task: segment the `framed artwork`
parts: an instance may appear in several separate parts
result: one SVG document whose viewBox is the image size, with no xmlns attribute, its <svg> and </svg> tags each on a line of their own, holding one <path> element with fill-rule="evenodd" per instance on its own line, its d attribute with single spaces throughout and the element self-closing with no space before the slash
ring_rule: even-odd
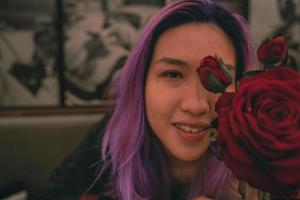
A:
<svg viewBox="0 0 300 200">
<path fill-rule="evenodd" d="M 58 80 L 56 75 L 57 69 L 56 63 L 57 51 L 57 46 L 56 33 L 54 19 L 54 14 L 55 2 L 44 0 L 34 1 L 12 0 L 2 0 L 0 3 L 0 107 L 21 107 L 44 106 L 59 106 L 58 90 Z"/>
<path fill-rule="evenodd" d="M 0 114 L 8 111 L 25 109 L 25 113 L 36 111 L 50 113 L 52 109 L 60 111 L 69 108 L 73 110 L 92 107 L 92 110 L 112 105 L 114 88 L 112 83 L 122 68 L 129 52 L 134 44 L 141 29 L 147 20 L 168 1 L 159 0 L 28 0 L 1 0 L 0 5 Z M 248 13 L 248 0 L 218 0 L 247 17 Z"/>
<path fill-rule="evenodd" d="M 291 61 L 291 65 L 299 70 L 300 66 L 300 0 L 266 0 L 262 1 L 256 0 L 251 0 L 249 6 L 249 18 L 250 28 L 256 49 L 258 46 L 264 39 L 278 35 L 281 35 L 288 39 L 289 51 L 292 57 Z"/>
<path fill-rule="evenodd" d="M 33 110 L 44 108 L 49 112 L 49 108 L 86 107 L 98 107 L 111 105 L 112 91 L 110 84 L 115 78 L 122 67 L 131 48 L 140 30 L 146 21 L 164 4 L 164 0 L 51 0 L 2 0 L 0 4 L 0 112 L 17 109 L 25 109 L 29 112 Z"/>
<path fill-rule="evenodd" d="M 67 106 L 80 105 L 96 105 L 107 99 L 110 99 L 113 88 L 110 85 L 124 64 L 129 52 L 136 40 L 140 30 L 148 19 L 163 5 L 163 1 L 137 0 L 126 1 L 90 0 L 85 1 L 81 0 L 64 0 L 64 31 L 65 41 L 64 45 L 65 59 L 64 81 L 65 91 L 64 93 Z"/>
</svg>

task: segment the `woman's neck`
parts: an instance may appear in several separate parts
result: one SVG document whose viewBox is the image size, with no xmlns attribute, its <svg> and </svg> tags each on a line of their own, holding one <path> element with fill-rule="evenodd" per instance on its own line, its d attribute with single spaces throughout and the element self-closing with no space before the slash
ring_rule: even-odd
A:
<svg viewBox="0 0 300 200">
<path fill-rule="evenodd" d="M 192 161 L 182 161 L 177 159 L 172 156 L 170 158 L 170 164 L 171 174 L 174 178 L 177 181 L 181 183 L 187 183 L 191 182 L 194 177 L 199 173 L 201 165 L 201 159 L 196 160 Z"/>
</svg>

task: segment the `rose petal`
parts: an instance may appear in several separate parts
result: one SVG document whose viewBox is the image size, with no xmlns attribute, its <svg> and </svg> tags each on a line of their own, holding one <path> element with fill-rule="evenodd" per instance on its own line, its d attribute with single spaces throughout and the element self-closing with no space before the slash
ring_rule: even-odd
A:
<svg viewBox="0 0 300 200">
<path fill-rule="evenodd" d="M 215 109 L 218 114 L 220 112 L 220 108 L 224 107 L 231 106 L 232 101 L 235 95 L 235 93 L 231 92 L 224 92 L 218 99 L 215 105 Z"/>
<path fill-rule="evenodd" d="M 296 151 L 297 152 L 291 152 L 287 153 L 285 158 L 272 161 L 268 163 L 270 175 L 274 177 L 277 181 L 282 183 L 285 184 L 296 185 L 300 185 L 300 175 L 299 170 L 300 160 L 299 156 L 300 152 Z"/>
<path fill-rule="evenodd" d="M 252 78 L 243 79 L 240 83 L 236 94 L 220 97 L 225 98 L 216 104 L 216 111 L 218 112 L 219 126 L 219 134 L 217 138 L 217 144 L 221 146 L 221 154 L 227 167 L 231 169 L 234 175 L 241 179 L 258 188 L 277 194 L 287 194 L 300 186 L 300 126 L 300 75 L 293 70 L 286 68 L 277 68 L 263 72 Z"/>
</svg>

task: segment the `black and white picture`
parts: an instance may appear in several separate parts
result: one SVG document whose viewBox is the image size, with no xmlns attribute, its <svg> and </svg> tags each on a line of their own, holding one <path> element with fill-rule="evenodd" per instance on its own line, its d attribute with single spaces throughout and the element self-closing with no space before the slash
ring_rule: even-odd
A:
<svg viewBox="0 0 300 200">
<path fill-rule="evenodd" d="M 121 68 L 144 23 L 164 4 L 164 0 L 63 0 L 63 24 L 64 66 L 60 66 L 57 61 L 58 46 L 57 33 L 55 19 L 60 20 L 55 12 L 57 1 L 37 0 L 2 0 L 0 4 L 0 107 L 60 106 L 60 95 L 64 93 L 64 104 L 68 106 L 79 105 L 99 105 L 103 99 L 111 98 L 111 92 L 108 87 Z M 64 76 L 63 83 L 58 80 L 58 71 L 63 68 Z M 64 92 L 59 92 L 62 87 Z"/>
<path fill-rule="evenodd" d="M 0 107 L 7 106 L 7 107 L 16 106 L 49 106 L 58 105 L 58 94 L 57 67 L 55 63 L 57 46 L 56 37 L 56 33 L 54 23 L 54 1 L 42 0 L 1 0 L 0 5 Z"/>
<path fill-rule="evenodd" d="M 252 0 L 250 4 L 250 26 L 252 34 L 253 39 L 256 47 L 265 39 L 273 36 L 282 35 L 288 39 L 289 51 L 292 57 L 290 66 L 291 65 L 299 69 L 300 67 L 300 0 L 266 0 L 262 1 L 256 0 Z"/>
<path fill-rule="evenodd" d="M 105 99 L 111 98 L 111 93 L 109 90 L 109 85 L 116 76 L 123 65 L 129 52 L 136 40 L 140 30 L 148 19 L 163 5 L 163 1 L 135 0 L 128 1 L 96 0 L 64 0 L 64 13 L 65 19 L 64 23 L 65 37 L 65 93 L 67 105 L 77 105 L 96 104 Z"/>
</svg>

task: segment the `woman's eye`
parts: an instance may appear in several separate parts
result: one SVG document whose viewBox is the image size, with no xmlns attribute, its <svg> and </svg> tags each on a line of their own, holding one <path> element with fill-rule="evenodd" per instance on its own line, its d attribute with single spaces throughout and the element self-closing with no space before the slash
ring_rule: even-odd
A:
<svg viewBox="0 0 300 200">
<path fill-rule="evenodd" d="M 170 78 L 183 78 L 183 76 L 181 72 L 175 71 L 168 71 L 166 73 L 165 71 L 162 75 L 165 77 Z"/>
</svg>

